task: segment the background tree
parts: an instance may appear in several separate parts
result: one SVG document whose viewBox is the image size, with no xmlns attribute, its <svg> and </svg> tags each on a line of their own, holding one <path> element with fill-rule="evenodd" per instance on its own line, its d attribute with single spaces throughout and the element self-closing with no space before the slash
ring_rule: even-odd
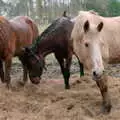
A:
<svg viewBox="0 0 120 120">
<path fill-rule="evenodd" d="M 83 10 L 91 10 L 91 9 L 96 11 L 97 12 L 101 15 L 106 16 L 116 16 L 120 15 L 120 0 L 0 0 L 0 14 L 8 17 L 9 18 L 13 18 L 11 17 L 22 15 L 26 15 L 31 17 L 39 24 L 44 24 L 49 23 L 53 20 L 62 15 L 63 11 L 66 10 L 70 16 L 74 17 L 75 16 L 78 14 L 78 11 Z"/>
<path fill-rule="evenodd" d="M 109 0 L 108 5 L 108 9 L 107 7 L 108 13 L 108 15 L 111 16 L 116 16 L 120 15 L 120 2 L 116 0 Z"/>
</svg>

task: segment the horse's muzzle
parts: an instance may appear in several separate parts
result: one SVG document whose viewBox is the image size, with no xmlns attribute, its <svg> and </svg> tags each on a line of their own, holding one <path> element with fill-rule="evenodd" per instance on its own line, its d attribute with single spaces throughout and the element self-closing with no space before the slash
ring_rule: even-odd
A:
<svg viewBox="0 0 120 120">
<path fill-rule="evenodd" d="M 95 71 L 93 71 L 93 78 L 92 76 L 93 80 L 97 81 L 101 79 L 104 74 L 104 71 L 100 72 L 102 73 L 98 73 Z"/>
<path fill-rule="evenodd" d="M 31 82 L 34 84 L 39 84 L 40 83 L 40 79 L 42 78 L 38 77 L 33 77 L 32 79 L 31 77 Z"/>
</svg>

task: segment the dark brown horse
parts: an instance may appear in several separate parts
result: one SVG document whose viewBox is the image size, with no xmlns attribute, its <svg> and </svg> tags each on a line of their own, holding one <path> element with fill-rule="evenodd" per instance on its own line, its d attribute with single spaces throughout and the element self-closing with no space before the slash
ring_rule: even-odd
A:
<svg viewBox="0 0 120 120">
<path fill-rule="evenodd" d="M 2 17 L 0 17 L 0 75 L 2 82 L 7 82 L 7 86 L 9 87 L 10 83 L 10 71 L 11 67 L 12 57 L 17 56 L 19 56 L 21 53 L 21 49 L 24 47 L 29 45 L 33 43 L 33 42 L 38 36 L 38 29 L 34 22 L 29 17 L 25 16 L 18 16 L 8 21 L 6 18 Z M 24 83 L 27 79 L 27 69 L 24 65 L 23 67 L 23 70 L 24 74 L 23 79 Z M 4 75 L 3 66 L 3 60 L 5 63 L 5 73 Z"/>
<path fill-rule="evenodd" d="M 21 59 L 25 66 L 26 65 L 29 71 L 29 76 L 32 82 L 32 83 L 37 84 L 40 82 L 40 77 L 42 73 L 43 69 L 45 65 L 44 59 L 45 57 L 46 56 L 51 53 L 55 53 L 54 54 L 57 60 L 60 65 L 62 73 L 64 78 L 65 86 L 66 89 L 69 89 L 70 87 L 69 83 L 70 71 L 71 62 L 73 53 L 74 53 L 73 50 L 72 45 L 70 41 L 71 32 L 73 28 L 73 22 L 67 17 L 61 17 L 54 21 L 53 22 L 37 39 L 35 44 L 34 44 L 28 48 L 24 49 L 23 53 L 20 58 L 22 58 Z M 82 70 L 82 74 L 80 75 L 83 75 L 83 66 L 79 61 L 80 67 L 81 72 Z"/>
</svg>

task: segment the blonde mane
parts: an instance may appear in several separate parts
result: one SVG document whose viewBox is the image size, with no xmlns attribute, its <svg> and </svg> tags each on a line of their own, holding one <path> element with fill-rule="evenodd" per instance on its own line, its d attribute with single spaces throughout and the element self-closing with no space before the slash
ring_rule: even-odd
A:
<svg viewBox="0 0 120 120">
<path fill-rule="evenodd" d="M 94 15 L 99 15 L 99 13 L 93 10 L 88 10 L 90 11 L 86 11 L 87 13 L 88 12 Z M 85 11 L 79 11 L 78 14 L 81 14 L 81 12 L 85 12 Z"/>
<path fill-rule="evenodd" d="M 99 13 L 93 10 L 88 11 L 92 14 L 97 15 L 99 15 Z"/>
</svg>

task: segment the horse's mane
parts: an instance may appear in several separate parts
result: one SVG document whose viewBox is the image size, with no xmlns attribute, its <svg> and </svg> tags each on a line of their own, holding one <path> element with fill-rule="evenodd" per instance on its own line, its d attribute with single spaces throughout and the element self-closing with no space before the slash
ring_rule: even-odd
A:
<svg viewBox="0 0 120 120">
<path fill-rule="evenodd" d="M 99 13 L 93 10 L 89 10 L 88 12 L 90 12 L 90 13 L 95 15 L 99 15 Z"/>
<path fill-rule="evenodd" d="M 39 44 L 40 42 L 40 41 L 44 40 L 44 39 L 53 33 L 55 33 L 56 29 L 59 28 L 62 22 L 68 19 L 69 18 L 64 17 L 60 17 L 62 18 L 59 18 L 53 21 L 52 24 L 47 27 L 41 34 L 42 35 L 39 35 L 35 41 L 37 41 L 33 44 L 32 44 L 31 48 L 34 52 L 36 48 Z"/>
<path fill-rule="evenodd" d="M 32 44 L 31 48 L 35 53 L 35 50 L 40 42 L 40 41 L 44 40 L 47 36 L 55 30 L 57 22 L 58 22 L 58 18 L 57 20 L 54 20 L 52 24 L 47 27 L 41 34 L 41 35 L 38 36 L 35 41 L 37 41 L 33 44 Z"/>
</svg>

